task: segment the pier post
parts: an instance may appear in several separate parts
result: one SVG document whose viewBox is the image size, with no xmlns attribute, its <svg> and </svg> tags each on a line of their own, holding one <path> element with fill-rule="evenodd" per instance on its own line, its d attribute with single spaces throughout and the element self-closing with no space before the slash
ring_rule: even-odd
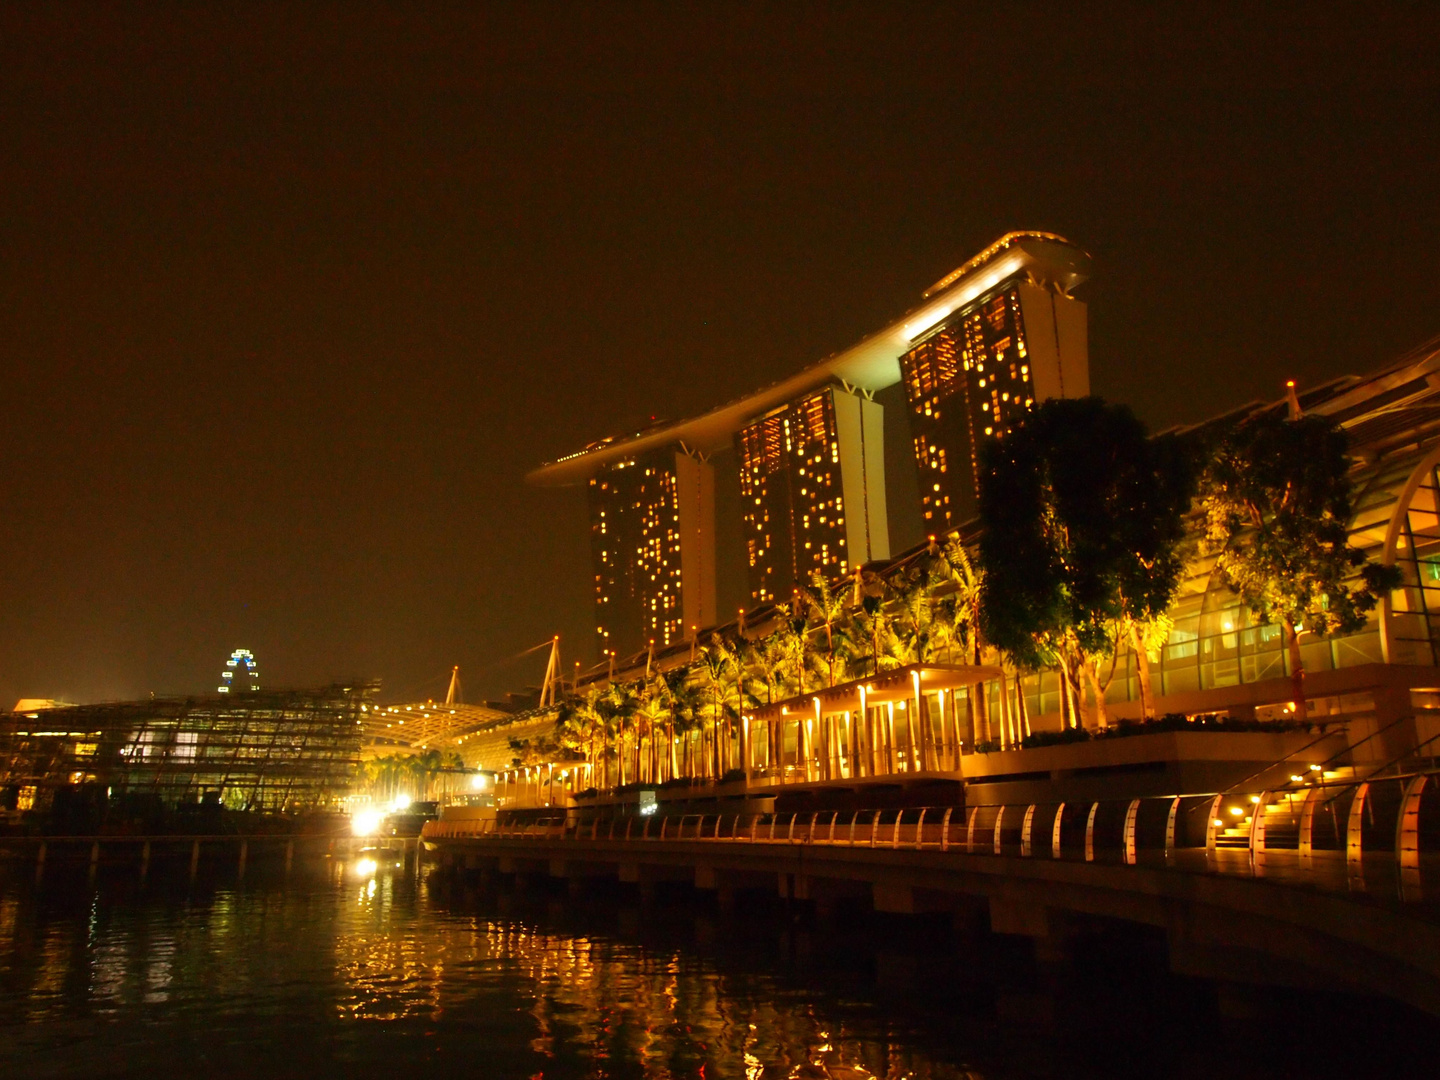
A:
<svg viewBox="0 0 1440 1080">
<path fill-rule="evenodd" d="M 291 873 L 294 851 L 294 839 L 287 841 L 285 849 L 285 856 L 284 869 L 287 876 Z"/>
<path fill-rule="evenodd" d="M 248 850 L 248 841 L 243 839 L 240 842 L 238 866 L 237 874 L 239 878 L 243 878 L 245 873 Z"/>
<path fill-rule="evenodd" d="M 36 881 L 37 883 L 42 879 L 47 855 L 47 842 L 42 840 L 39 845 L 37 854 L 36 869 Z"/>
<path fill-rule="evenodd" d="M 96 875 L 98 865 L 100 849 L 100 845 L 98 840 L 93 840 L 91 847 L 88 872 L 89 879 L 93 881 Z"/>
<path fill-rule="evenodd" d="M 140 873 L 141 880 L 144 881 L 148 873 L 148 868 L 151 856 L 151 842 L 147 840 L 143 842 L 141 854 Z"/>
<path fill-rule="evenodd" d="M 200 841 L 197 839 L 192 842 L 192 848 L 189 869 L 189 877 L 192 883 L 197 875 L 200 852 Z"/>
</svg>

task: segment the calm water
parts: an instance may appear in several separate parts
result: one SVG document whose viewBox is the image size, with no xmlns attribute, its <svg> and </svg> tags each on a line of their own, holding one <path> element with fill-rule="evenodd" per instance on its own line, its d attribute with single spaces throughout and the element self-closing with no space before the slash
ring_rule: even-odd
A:
<svg viewBox="0 0 1440 1080">
<path fill-rule="evenodd" d="M 819 924 L 765 902 L 725 918 L 701 902 L 663 894 L 645 908 L 616 888 L 571 900 L 552 892 L 468 888 L 436 874 L 416 878 L 388 868 L 328 863 L 285 879 L 276 871 L 253 867 L 248 881 L 154 876 L 142 887 L 134 876 L 112 871 L 92 886 L 81 873 L 50 872 L 42 886 L 0 876 L 0 1076 L 209 1076 L 589 1078 L 861 1077 L 1252 1076 L 1317 1075 L 1311 1038 L 1327 1036 L 1312 1002 L 1266 1030 L 1221 1037 L 1205 987 L 1169 978 L 1143 945 L 1102 944 L 1066 982 L 1035 971 L 1023 951 L 1001 939 L 955 939 L 945 923 L 845 916 Z M 1337 1076 L 1376 1062 L 1371 1047 L 1396 1035 L 1362 1013 L 1354 1047 L 1325 1055 Z"/>
</svg>

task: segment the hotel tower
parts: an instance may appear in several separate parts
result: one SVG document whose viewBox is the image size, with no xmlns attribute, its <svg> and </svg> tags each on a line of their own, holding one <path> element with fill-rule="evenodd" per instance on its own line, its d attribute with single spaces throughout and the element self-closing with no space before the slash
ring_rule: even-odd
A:
<svg viewBox="0 0 1440 1080">
<path fill-rule="evenodd" d="M 982 444 L 1005 435 L 1039 400 L 1085 396 L 1089 393 L 1086 305 L 1068 296 L 1066 278 L 1046 277 L 1043 266 L 1030 265 L 946 317 L 922 335 L 899 361 L 909 409 L 919 481 L 923 527 L 931 536 L 945 532 L 976 515 Z M 927 297 L 956 280 L 954 274 L 926 292 Z"/>
<path fill-rule="evenodd" d="M 680 641 L 696 628 L 715 624 L 714 472 L 711 465 L 682 448 L 666 447 L 606 464 L 589 479 L 591 547 L 596 613 L 596 642 L 600 654 L 622 656 L 646 647 L 651 640 L 660 647 Z"/>
<path fill-rule="evenodd" d="M 588 484 L 598 645 L 601 655 L 625 656 L 649 645 L 673 645 L 716 623 L 713 455 L 734 450 L 738 464 L 750 604 L 781 603 L 818 572 L 832 579 L 890 554 L 883 447 L 884 417 L 875 393 L 903 381 L 920 481 L 922 526 L 931 536 L 955 529 L 975 514 L 981 448 L 988 439 L 1001 437 L 1041 400 L 1089 393 L 1086 309 L 1070 292 L 1089 275 L 1090 256 L 1061 237 L 1039 232 L 1008 233 L 926 291 L 915 309 L 846 349 L 699 416 L 594 443 L 533 471 L 531 481 L 546 485 Z"/>
<path fill-rule="evenodd" d="M 817 572 L 829 578 L 872 560 L 890 557 L 885 498 L 882 407 L 869 398 L 839 386 L 828 386 L 768 412 L 735 434 L 751 604 L 787 600 L 796 584 L 808 584 Z"/>
</svg>

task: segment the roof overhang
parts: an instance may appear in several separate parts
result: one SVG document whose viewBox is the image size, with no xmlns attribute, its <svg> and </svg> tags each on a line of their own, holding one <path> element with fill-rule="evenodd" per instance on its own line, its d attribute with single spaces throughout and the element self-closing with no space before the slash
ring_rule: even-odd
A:
<svg viewBox="0 0 1440 1080">
<path fill-rule="evenodd" d="M 971 304 L 1011 278 L 1022 277 L 1067 292 L 1088 277 L 1091 258 L 1081 249 L 1053 233 L 1010 233 L 927 291 L 925 302 L 890 325 L 853 346 L 776 383 L 696 417 L 605 442 L 541 466 L 526 476 L 531 483 L 546 486 L 579 484 L 605 465 L 677 443 L 705 454 L 728 448 L 735 433 L 761 414 L 826 385 L 841 382 L 872 393 L 900 381 L 899 359 L 914 343 L 956 311 Z"/>
</svg>

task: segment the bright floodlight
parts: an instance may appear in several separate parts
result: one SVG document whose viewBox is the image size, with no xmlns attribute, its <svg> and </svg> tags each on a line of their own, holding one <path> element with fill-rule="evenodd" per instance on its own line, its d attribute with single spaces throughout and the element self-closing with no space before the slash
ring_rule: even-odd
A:
<svg viewBox="0 0 1440 1080">
<path fill-rule="evenodd" d="M 472 777 L 471 785 L 474 789 L 483 791 L 487 784 L 487 779 L 485 775 L 478 773 Z"/>
<path fill-rule="evenodd" d="M 400 794 L 394 799 L 393 806 L 395 810 L 402 811 L 409 808 L 412 801 L 410 796 L 405 794 Z"/>
<path fill-rule="evenodd" d="M 362 809 L 353 813 L 351 817 L 352 831 L 354 835 L 362 837 L 374 835 L 378 832 L 383 821 L 383 815 L 379 810 L 371 809 Z"/>
</svg>

